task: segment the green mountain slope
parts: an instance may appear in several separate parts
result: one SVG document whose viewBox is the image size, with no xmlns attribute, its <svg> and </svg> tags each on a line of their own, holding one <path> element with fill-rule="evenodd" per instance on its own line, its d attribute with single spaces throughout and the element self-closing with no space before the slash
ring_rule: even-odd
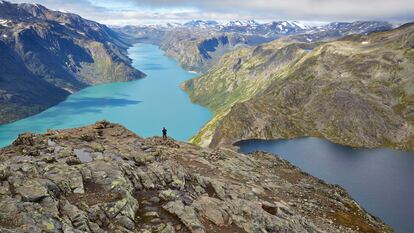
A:
<svg viewBox="0 0 414 233">
<path fill-rule="evenodd" d="M 208 22 L 200 20 L 195 20 L 184 24 L 150 25 L 132 26 L 118 27 L 113 29 L 126 36 L 124 37 L 131 41 L 138 41 L 144 43 L 152 43 L 160 46 L 168 56 L 175 58 L 184 68 L 202 73 L 208 72 L 210 68 L 216 65 L 224 54 L 240 47 L 251 47 L 270 42 L 283 37 L 286 41 L 307 42 L 328 41 L 337 39 L 346 35 L 355 34 L 365 35 L 369 33 L 390 30 L 395 26 L 387 22 L 375 21 L 336 22 L 317 27 L 305 26 L 293 21 L 277 21 L 261 24 L 254 21 L 235 21 L 226 23 Z"/>
<path fill-rule="evenodd" d="M 143 73 L 133 68 L 130 60 L 127 56 L 127 49 L 129 45 L 119 38 L 115 32 L 105 26 L 73 14 L 50 10 L 40 5 L 34 4 L 14 4 L 3 1 L 0 5 L 0 105 L 0 124 L 10 122 L 39 112 L 63 100 L 70 94 L 87 86 L 95 84 L 120 81 L 128 81 L 143 77 Z"/>
<path fill-rule="evenodd" d="M 205 75 L 187 82 L 183 86 L 193 101 L 207 106 L 215 113 L 215 117 L 193 138 L 193 142 L 214 147 L 231 144 L 238 140 L 255 138 L 264 139 L 275 139 L 305 136 L 319 136 L 340 144 L 361 147 L 393 147 L 414 150 L 413 128 L 414 120 L 414 49 L 414 24 L 409 24 L 391 31 L 371 34 L 367 36 L 349 36 L 337 41 L 317 44 L 293 43 L 277 41 L 251 49 L 241 49 L 225 56 L 218 65 Z"/>
<path fill-rule="evenodd" d="M 247 47 L 271 41 L 275 38 L 268 38 L 258 35 L 248 35 L 230 32 L 231 33 L 225 33 L 213 31 L 209 31 L 205 29 L 199 30 L 182 28 L 178 28 L 167 32 L 160 44 L 160 48 L 164 50 L 167 55 L 176 59 L 184 68 L 200 72 L 205 73 L 213 66 L 217 63 L 224 54 L 239 47 Z"/>
</svg>

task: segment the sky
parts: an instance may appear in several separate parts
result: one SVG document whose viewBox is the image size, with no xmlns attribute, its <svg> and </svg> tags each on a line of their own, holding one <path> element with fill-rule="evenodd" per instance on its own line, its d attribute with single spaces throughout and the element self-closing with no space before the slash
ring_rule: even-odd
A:
<svg viewBox="0 0 414 233">
<path fill-rule="evenodd" d="M 260 21 L 283 20 L 294 20 L 311 23 L 316 22 L 350 21 L 363 20 L 376 20 L 398 22 L 400 23 L 414 21 L 414 0 L 8 0 L 17 3 L 25 2 L 41 4 L 53 10 L 67 11 L 78 14 L 85 18 L 110 25 L 162 24 L 168 22 L 183 22 L 194 19 L 216 20 L 221 21 L 254 19 Z"/>
</svg>

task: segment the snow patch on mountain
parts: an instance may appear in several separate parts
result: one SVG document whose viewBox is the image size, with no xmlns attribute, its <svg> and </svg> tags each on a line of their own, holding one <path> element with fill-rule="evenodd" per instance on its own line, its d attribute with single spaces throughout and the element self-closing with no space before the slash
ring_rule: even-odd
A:
<svg viewBox="0 0 414 233">
<path fill-rule="evenodd" d="M 300 22 L 296 21 L 295 21 L 291 23 L 293 23 L 293 24 L 302 29 L 307 30 L 305 29 L 310 29 L 310 26 L 308 26 Z"/>
<path fill-rule="evenodd" d="M 217 21 L 209 20 L 192 20 L 183 24 L 185 25 L 183 26 L 192 27 L 209 27 L 218 25 L 218 23 Z"/>
<path fill-rule="evenodd" d="M 0 19 L 0 25 L 5 27 L 9 27 L 9 23 L 12 21 L 4 19 Z"/>
<path fill-rule="evenodd" d="M 238 26 L 242 27 L 243 25 L 243 27 L 252 26 L 257 26 L 260 24 L 254 20 L 233 20 L 231 21 L 230 21 L 226 24 L 223 26 Z"/>
</svg>

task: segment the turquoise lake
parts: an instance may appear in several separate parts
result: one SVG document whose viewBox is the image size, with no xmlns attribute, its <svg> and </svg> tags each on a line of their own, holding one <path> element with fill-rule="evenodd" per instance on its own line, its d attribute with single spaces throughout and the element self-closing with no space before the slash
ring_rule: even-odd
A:
<svg viewBox="0 0 414 233">
<path fill-rule="evenodd" d="M 146 44 L 137 44 L 129 50 L 129 55 L 133 60 L 133 66 L 147 74 L 146 78 L 131 82 L 105 84 L 87 88 L 72 95 L 65 101 L 37 115 L 9 124 L 0 126 L 0 147 L 7 146 L 22 132 L 45 132 L 49 129 L 60 129 L 78 127 L 94 123 L 104 119 L 121 124 L 139 135 L 144 137 L 160 135 L 162 127 L 166 126 L 169 135 L 178 140 L 185 141 L 195 134 L 212 116 L 207 109 L 198 105 L 191 103 L 186 93 L 179 88 L 179 84 L 186 80 L 198 76 L 181 68 L 176 61 L 165 56 L 157 46 Z M 369 150 L 365 149 L 354 149 L 333 144 L 325 140 L 314 138 L 303 138 L 290 140 L 272 141 L 245 141 L 238 144 L 243 152 L 249 152 L 255 150 L 265 150 L 279 155 L 307 172 L 328 182 L 338 184 L 345 188 L 361 205 L 373 214 L 380 217 L 400 233 L 407 233 L 414 232 L 414 173 L 414 154 L 394 150 L 382 149 Z"/>
<path fill-rule="evenodd" d="M 178 140 L 186 141 L 198 131 L 211 117 L 211 113 L 204 107 L 191 103 L 186 93 L 179 88 L 179 84 L 186 80 L 198 76 L 181 68 L 175 60 L 164 56 L 163 51 L 156 46 L 147 44 L 137 44 L 128 50 L 129 55 L 133 62 L 133 66 L 147 74 L 146 78 L 130 82 L 105 84 L 86 88 L 70 96 L 67 100 L 43 112 L 31 117 L 23 119 L 13 123 L 0 126 L 0 147 L 8 145 L 22 132 L 33 132 L 40 133 L 45 132 L 49 129 L 60 129 L 77 127 L 87 125 L 104 119 L 121 124 L 143 137 L 159 135 L 164 125 L 168 130 L 168 134 Z"/>
</svg>

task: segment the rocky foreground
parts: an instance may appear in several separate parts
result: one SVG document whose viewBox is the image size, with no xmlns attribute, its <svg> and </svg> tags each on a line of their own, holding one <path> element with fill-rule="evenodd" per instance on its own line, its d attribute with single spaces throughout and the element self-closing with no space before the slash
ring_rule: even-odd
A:
<svg viewBox="0 0 414 233">
<path fill-rule="evenodd" d="M 157 137 L 143 139 L 119 125 L 103 122 L 99 122 L 93 125 L 77 129 L 50 131 L 43 135 L 23 134 L 10 146 L 0 150 L 0 232 L 191 232 L 195 233 L 210 232 L 392 232 L 391 228 L 366 212 L 340 187 L 328 184 L 301 171 L 287 162 L 275 156 L 261 152 L 246 155 L 225 149 L 210 150 L 169 139 L 164 141 Z"/>
</svg>

